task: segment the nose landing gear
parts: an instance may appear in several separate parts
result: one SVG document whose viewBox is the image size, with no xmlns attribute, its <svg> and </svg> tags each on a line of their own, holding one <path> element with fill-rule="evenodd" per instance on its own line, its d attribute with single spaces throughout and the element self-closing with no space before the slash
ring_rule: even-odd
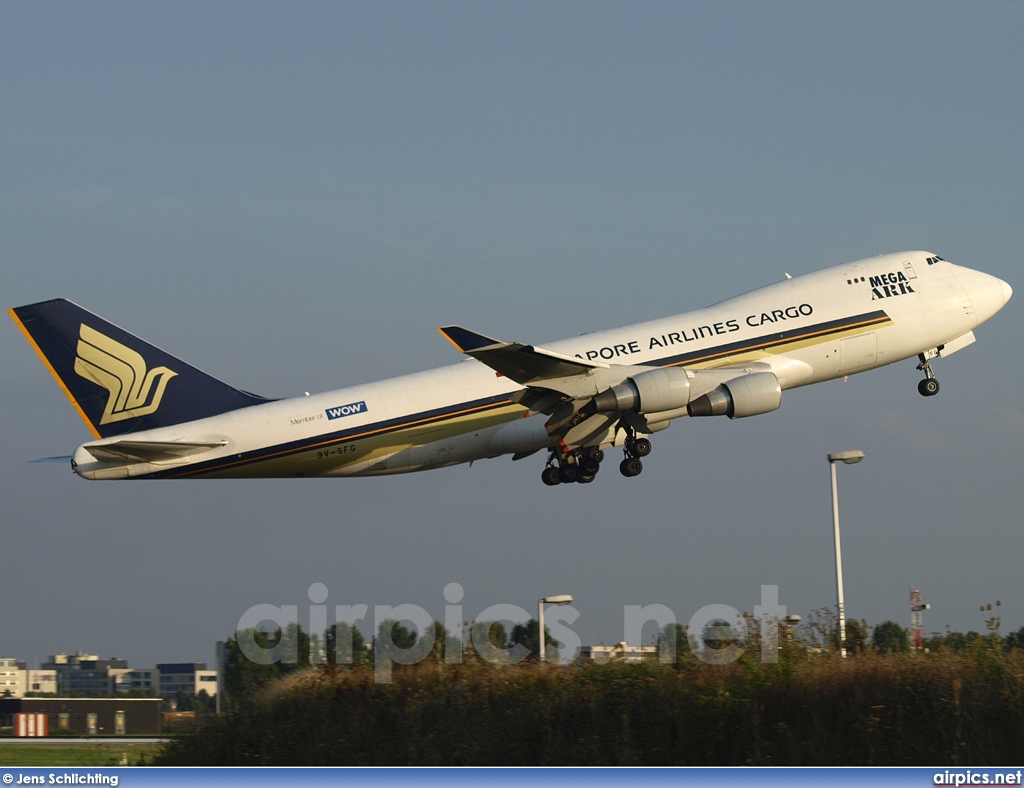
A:
<svg viewBox="0 0 1024 788">
<path fill-rule="evenodd" d="M 928 397 L 933 396 L 939 392 L 940 386 L 938 381 L 935 377 L 929 361 L 937 355 L 936 351 L 930 351 L 926 353 L 919 354 L 920 363 L 917 367 L 918 370 L 924 372 L 926 377 L 918 383 L 918 390 L 921 395 Z"/>
</svg>

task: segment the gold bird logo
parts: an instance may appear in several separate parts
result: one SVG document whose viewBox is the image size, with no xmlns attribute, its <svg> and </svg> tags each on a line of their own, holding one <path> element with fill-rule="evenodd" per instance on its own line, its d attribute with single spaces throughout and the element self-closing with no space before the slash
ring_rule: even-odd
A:
<svg viewBox="0 0 1024 788">
<path fill-rule="evenodd" d="M 126 346 L 81 323 L 74 370 L 78 375 L 107 389 L 109 396 L 100 424 L 105 424 L 152 414 L 159 408 L 167 383 L 177 373 L 164 366 L 148 370 L 145 359 L 137 352 Z"/>
</svg>

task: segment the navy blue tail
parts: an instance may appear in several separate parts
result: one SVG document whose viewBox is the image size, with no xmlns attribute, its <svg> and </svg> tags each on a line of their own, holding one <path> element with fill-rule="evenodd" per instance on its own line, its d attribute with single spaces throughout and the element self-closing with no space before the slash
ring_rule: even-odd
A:
<svg viewBox="0 0 1024 788">
<path fill-rule="evenodd" d="M 270 401 L 233 388 L 64 299 L 58 299 L 12 309 L 8 311 L 95 436 L 103 438 L 187 422 Z"/>
</svg>

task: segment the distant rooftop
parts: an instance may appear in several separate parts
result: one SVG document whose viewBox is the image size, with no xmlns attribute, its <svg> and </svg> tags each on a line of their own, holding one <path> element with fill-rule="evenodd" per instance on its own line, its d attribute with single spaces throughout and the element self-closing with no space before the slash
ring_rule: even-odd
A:
<svg viewBox="0 0 1024 788">
<path fill-rule="evenodd" d="M 197 662 L 193 663 L 158 663 L 155 668 L 163 674 L 189 674 L 207 670 L 207 664 L 203 662 Z"/>
</svg>

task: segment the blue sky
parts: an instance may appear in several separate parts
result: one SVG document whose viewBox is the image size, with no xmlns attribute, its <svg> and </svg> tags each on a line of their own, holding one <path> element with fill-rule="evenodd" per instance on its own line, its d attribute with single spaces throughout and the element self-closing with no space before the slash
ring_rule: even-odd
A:
<svg viewBox="0 0 1024 788">
<path fill-rule="evenodd" d="M 537 343 L 693 309 L 794 274 L 883 252 L 922 248 L 1004 278 L 1020 291 L 1024 8 L 1018 3 L 430 3 L 6 4 L 0 6 L 0 291 L 4 308 L 65 296 L 238 387 L 275 397 L 326 390 L 455 362 L 458 357 L 433 327 L 457 322 L 498 337 Z M 594 485 L 548 490 L 539 483 L 540 461 L 496 460 L 405 477 L 339 481 L 86 483 L 59 466 L 26 464 L 35 457 L 69 453 L 90 436 L 13 325 L 0 331 L 0 410 L 5 449 L 0 484 L 0 653 L 26 659 L 78 648 L 146 663 L 212 659 L 212 647 L 254 603 L 306 605 L 309 584 L 327 584 L 330 604 L 420 604 L 440 619 L 446 583 L 462 584 L 466 614 L 500 602 L 531 608 L 542 594 L 574 593 L 583 643 L 621 639 L 623 604 L 663 603 L 684 620 L 709 602 L 752 610 L 762 584 L 779 584 L 781 602 L 802 615 L 834 602 L 826 453 L 860 447 L 869 458 L 841 471 L 847 606 L 852 617 L 908 622 L 907 586 L 916 585 L 932 605 L 925 629 L 982 629 L 978 605 L 1001 599 L 1005 628 L 1024 627 L 1020 467 L 1024 421 L 1018 363 L 1022 321 L 1016 300 L 977 332 L 979 343 L 936 365 L 943 392 L 929 401 L 918 396 L 913 362 L 786 394 L 781 411 L 742 422 L 679 423 L 658 437 L 642 478 L 603 475 Z"/>
</svg>

